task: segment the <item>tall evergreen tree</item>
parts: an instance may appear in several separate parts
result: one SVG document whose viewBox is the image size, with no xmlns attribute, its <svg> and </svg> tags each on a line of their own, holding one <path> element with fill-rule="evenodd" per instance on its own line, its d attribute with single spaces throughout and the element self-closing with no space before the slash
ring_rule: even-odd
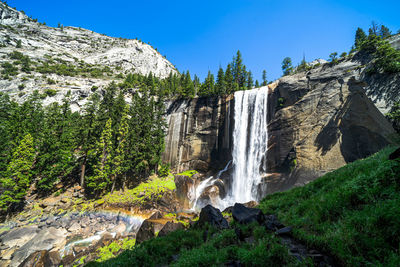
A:
<svg viewBox="0 0 400 267">
<path fill-rule="evenodd" d="M 231 64 L 228 64 L 225 72 L 225 76 L 226 90 L 228 94 L 230 94 L 234 92 L 234 79 L 233 77 Z"/>
<path fill-rule="evenodd" d="M 388 27 L 387 27 L 383 25 L 381 25 L 380 31 L 379 33 L 383 40 L 384 39 L 385 39 L 391 36 L 391 32 Z"/>
<path fill-rule="evenodd" d="M 357 28 L 355 38 L 354 46 L 356 49 L 360 49 L 361 45 L 367 38 L 367 36 L 363 29 L 359 28 Z"/>
<path fill-rule="evenodd" d="M 259 82 L 257 79 L 255 83 L 255 88 L 259 88 L 260 86 Z"/>
<path fill-rule="evenodd" d="M 238 84 L 239 88 L 243 88 L 245 85 L 245 78 L 246 74 L 244 71 L 244 67 L 241 53 L 238 49 L 236 56 L 236 57 L 233 58 L 233 61 L 232 66 L 233 66 L 232 70 L 232 74 L 235 82 Z"/>
<path fill-rule="evenodd" d="M 14 152 L 11 160 L 8 165 L 4 176 L 0 178 L 0 184 L 3 191 L 0 197 L 0 209 L 4 211 L 9 211 L 14 209 L 15 205 L 22 202 L 30 185 L 32 176 L 32 166 L 34 162 L 35 157 L 35 153 L 33 140 L 32 136 L 28 133 L 21 141 L 19 145 Z"/>
<path fill-rule="evenodd" d="M 128 130 L 128 107 L 129 106 L 125 105 L 122 115 L 120 124 L 118 129 L 117 138 L 117 145 L 115 151 L 115 155 L 112 161 L 112 165 L 111 178 L 112 185 L 111 192 L 113 192 L 115 188 L 115 185 L 122 174 L 126 171 L 127 167 L 125 160 L 127 146 Z"/>
<path fill-rule="evenodd" d="M 247 87 L 248 89 L 252 89 L 254 87 L 254 83 L 253 76 L 251 71 L 248 71 L 247 76 Z"/>
<path fill-rule="evenodd" d="M 225 95 L 227 91 L 227 87 L 225 79 L 225 74 L 223 69 L 221 68 L 223 67 L 219 67 L 219 70 L 217 75 L 216 88 L 216 94 L 219 95 Z"/>
<path fill-rule="evenodd" d="M 263 70 L 262 74 L 262 78 L 263 82 L 262 81 L 262 86 L 266 86 L 267 84 L 267 74 L 266 70 Z"/>
<path fill-rule="evenodd" d="M 292 71 L 293 70 L 292 61 L 290 57 L 287 57 L 283 59 L 282 64 L 282 70 L 284 75 L 289 75 Z"/>
<path fill-rule="evenodd" d="M 186 92 L 185 95 L 190 98 L 191 98 L 195 97 L 196 91 L 195 93 L 195 88 L 192 80 L 191 77 L 189 70 L 186 73 L 185 78 L 185 82 L 184 80 Z"/>
<path fill-rule="evenodd" d="M 97 136 L 96 135 L 96 129 L 97 123 L 96 118 L 98 113 L 100 100 L 99 95 L 95 93 L 90 96 L 87 103 L 84 107 L 82 116 L 79 136 L 81 137 L 80 143 L 82 154 L 81 161 L 80 182 L 81 186 L 84 186 L 87 165 L 88 161 L 88 157 L 90 156 L 89 152 L 93 147 L 96 141 Z"/>
<path fill-rule="evenodd" d="M 86 186 L 91 189 L 92 193 L 96 196 L 101 195 L 106 190 L 110 183 L 110 177 L 112 173 L 112 154 L 113 150 L 112 143 L 112 122 L 111 118 L 107 120 L 99 141 L 97 144 L 96 150 L 95 152 L 98 159 L 97 163 L 94 168 L 94 175 L 87 177 Z"/>
</svg>

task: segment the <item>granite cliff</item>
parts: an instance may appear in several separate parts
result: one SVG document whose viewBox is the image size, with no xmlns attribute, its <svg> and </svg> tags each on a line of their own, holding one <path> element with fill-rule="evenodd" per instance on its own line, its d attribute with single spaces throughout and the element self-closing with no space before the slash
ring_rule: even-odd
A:
<svg viewBox="0 0 400 267">
<path fill-rule="evenodd" d="M 49 27 L 30 18 L 22 12 L 16 10 L 0 2 L 0 62 L 2 73 L 2 79 L 0 79 L 0 91 L 8 93 L 16 99 L 22 102 L 34 90 L 41 92 L 51 92 L 44 100 L 45 104 L 61 100 L 68 91 L 72 92 L 72 97 L 75 101 L 74 110 L 78 109 L 92 91 L 106 87 L 112 81 L 120 82 L 126 73 L 138 73 L 144 75 L 151 73 L 160 78 L 166 78 L 171 72 L 176 73 L 175 67 L 153 47 L 136 39 L 115 38 L 77 27 L 65 27 L 61 26 L 57 28 Z M 10 65 L 6 71 L 7 62 L 18 68 L 13 70 Z"/>
<path fill-rule="evenodd" d="M 331 171 L 357 159 L 363 158 L 378 151 L 393 141 L 394 130 L 382 113 L 394 101 L 390 94 L 396 98 L 397 83 L 392 87 L 394 77 L 389 78 L 383 74 L 372 77 L 365 74 L 365 66 L 356 58 L 347 58 L 335 65 L 322 61 L 314 65 L 311 70 L 283 77 L 269 85 L 268 122 L 269 141 L 264 163 L 260 168 L 268 171 L 263 178 L 263 182 L 259 189 L 262 195 L 306 184 L 327 172 Z M 169 104 L 167 120 L 169 128 L 166 140 L 166 149 L 163 159 L 178 171 L 194 169 L 210 174 L 222 169 L 232 157 L 232 133 L 235 122 L 233 118 L 235 97 L 229 98 L 216 98 L 212 99 L 198 98 L 188 101 L 179 100 Z M 378 99 L 384 99 L 381 111 L 372 103 Z M 225 180 L 225 187 L 230 183 Z"/>
</svg>

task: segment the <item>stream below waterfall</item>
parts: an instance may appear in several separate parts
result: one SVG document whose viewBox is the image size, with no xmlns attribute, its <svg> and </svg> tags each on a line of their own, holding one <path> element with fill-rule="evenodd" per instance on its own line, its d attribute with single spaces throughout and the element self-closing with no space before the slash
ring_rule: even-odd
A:
<svg viewBox="0 0 400 267">
<path fill-rule="evenodd" d="M 107 212 L 92 212 L 80 213 L 74 212 L 61 215 L 42 214 L 41 216 L 27 220 L 19 220 L 13 221 L 0 225 L 0 237 L 1 259 L 6 260 L 11 260 L 9 266 L 19 266 L 28 256 L 37 251 L 45 250 L 58 252 L 60 257 L 75 257 L 97 249 L 102 246 L 101 239 L 115 240 L 127 237 L 134 238 L 141 225 L 145 218 L 139 215 Z"/>
<path fill-rule="evenodd" d="M 211 176 L 200 182 L 189 197 L 192 204 L 192 210 L 199 210 L 206 205 L 210 204 L 222 210 L 237 203 L 243 203 L 259 199 L 259 186 L 261 182 L 261 177 L 265 170 L 265 159 L 267 151 L 268 140 L 267 121 L 267 114 L 268 86 L 255 89 L 235 92 L 234 97 L 234 121 L 233 140 L 232 159 L 223 170 L 219 171 L 217 175 Z M 221 197 L 221 194 L 216 197 L 205 199 L 203 195 L 209 188 L 218 185 L 221 187 L 218 192 L 225 191 L 226 194 Z M 228 176 L 221 179 L 221 175 L 229 170 Z M 220 184 L 223 183 L 223 190 Z"/>
</svg>

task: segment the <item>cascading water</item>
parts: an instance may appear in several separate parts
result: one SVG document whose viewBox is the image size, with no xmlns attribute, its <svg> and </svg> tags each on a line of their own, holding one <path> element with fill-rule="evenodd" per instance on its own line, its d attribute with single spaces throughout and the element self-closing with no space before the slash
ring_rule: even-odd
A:
<svg viewBox="0 0 400 267">
<path fill-rule="evenodd" d="M 242 203 L 258 199 L 258 186 L 261 181 L 261 173 L 263 170 L 263 158 L 266 156 L 268 139 L 267 124 L 267 109 L 268 87 L 262 87 L 255 89 L 235 92 L 234 119 L 235 124 L 233 134 L 232 166 L 233 170 L 230 179 L 230 187 L 228 188 L 226 197 L 217 201 L 215 205 L 222 210 L 227 207 L 232 205 L 237 202 Z M 193 209 L 197 209 L 201 208 L 198 198 L 207 187 L 213 184 L 216 179 L 220 178 L 221 172 L 215 177 L 210 177 L 199 184 L 196 190 L 196 198 L 194 202 Z M 223 171 L 228 168 L 230 161 Z"/>
</svg>

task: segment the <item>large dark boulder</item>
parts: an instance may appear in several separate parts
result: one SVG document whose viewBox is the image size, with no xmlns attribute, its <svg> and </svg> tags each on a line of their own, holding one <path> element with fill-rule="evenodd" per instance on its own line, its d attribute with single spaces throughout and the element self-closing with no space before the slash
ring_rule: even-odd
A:
<svg viewBox="0 0 400 267">
<path fill-rule="evenodd" d="M 239 203 L 236 203 L 233 208 L 232 211 L 232 215 L 234 220 L 242 224 L 246 224 L 254 222 L 262 223 L 264 217 L 262 211 L 258 209 L 254 208 L 248 208 L 244 205 Z"/>
<path fill-rule="evenodd" d="M 210 205 L 207 205 L 201 210 L 199 219 L 197 225 L 201 226 L 205 225 L 207 223 L 219 229 L 225 229 L 229 228 L 229 225 L 227 221 L 223 216 L 219 209 L 217 209 Z"/>
<path fill-rule="evenodd" d="M 264 224 L 268 230 L 273 231 L 275 231 L 284 227 L 284 226 L 278 219 L 275 215 L 265 215 L 264 218 Z"/>
<path fill-rule="evenodd" d="M 181 223 L 179 223 L 167 222 L 163 227 L 158 234 L 159 237 L 161 237 L 166 235 L 171 232 L 184 229 L 185 228 L 183 224 Z"/>
</svg>

